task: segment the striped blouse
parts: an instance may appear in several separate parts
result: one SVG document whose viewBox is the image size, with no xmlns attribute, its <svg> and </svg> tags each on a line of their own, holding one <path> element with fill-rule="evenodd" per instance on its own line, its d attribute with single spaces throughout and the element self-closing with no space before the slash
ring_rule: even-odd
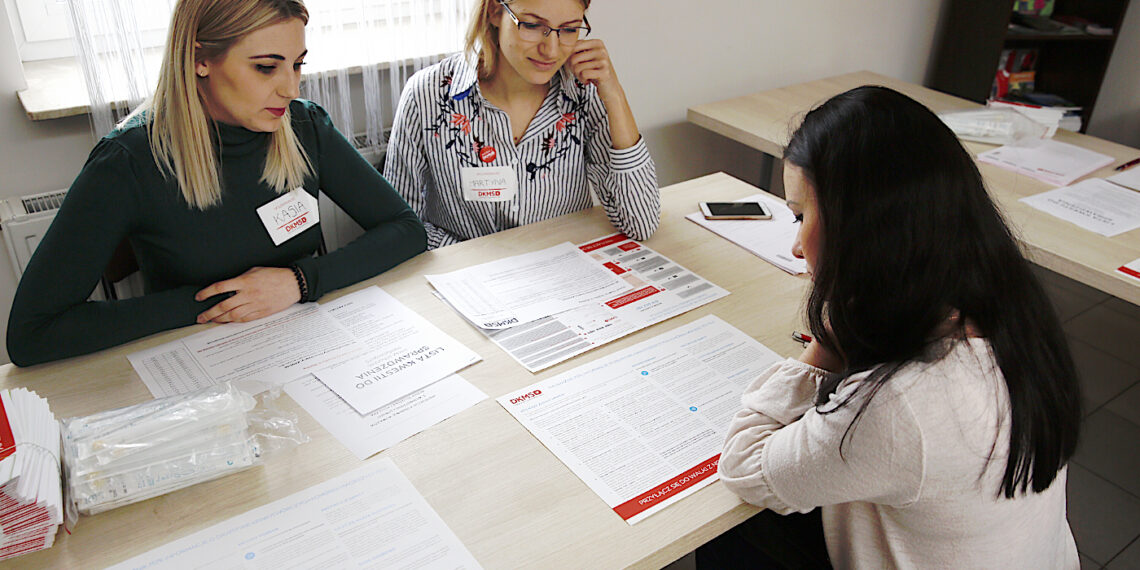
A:
<svg viewBox="0 0 1140 570">
<path fill-rule="evenodd" d="M 590 193 L 593 189 L 614 227 L 634 239 L 647 239 L 659 223 L 660 204 L 655 167 L 643 138 L 629 149 L 613 150 L 606 111 L 594 86 L 577 83 L 565 70 L 552 78 L 550 90 L 519 144 L 513 145 L 508 115 L 486 100 L 479 91 L 476 70 L 459 53 L 415 74 L 407 83 L 397 109 L 383 173 L 423 221 L 428 233 L 428 245 L 431 249 L 592 207 Z M 508 202 L 465 201 L 460 180 L 461 167 L 512 166 L 518 179 L 518 194 Z"/>
</svg>

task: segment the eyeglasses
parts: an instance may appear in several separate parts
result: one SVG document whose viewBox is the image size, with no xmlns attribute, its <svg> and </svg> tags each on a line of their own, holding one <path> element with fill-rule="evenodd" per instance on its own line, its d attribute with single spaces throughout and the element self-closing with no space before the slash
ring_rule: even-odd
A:
<svg viewBox="0 0 1140 570">
<path fill-rule="evenodd" d="M 514 22 L 519 30 L 519 37 L 526 42 L 538 42 L 549 36 L 552 31 L 556 33 L 560 44 L 569 46 L 588 36 L 591 30 L 587 19 L 583 16 L 584 26 L 553 28 L 544 24 L 538 23 L 521 21 L 508 6 L 506 2 L 500 1 L 500 3 Z"/>
</svg>

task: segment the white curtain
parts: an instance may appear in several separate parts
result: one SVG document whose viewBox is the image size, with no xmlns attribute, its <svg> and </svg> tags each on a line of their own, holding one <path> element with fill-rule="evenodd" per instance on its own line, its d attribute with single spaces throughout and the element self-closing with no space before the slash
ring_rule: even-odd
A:
<svg viewBox="0 0 1140 570">
<path fill-rule="evenodd" d="M 472 0 L 306 0 L 310 18 L 306 31 L 308 54 L 300 95 L 326 107 L 338 129 L 363 150 L 379 150 L 385 143 L 384 132 L 406 80 L 413 73 L 461 49 Z M 100 138 L 153 91 L 157 77 L 166 29 L 175 0 L 69 0 L 77 57 L 82 68 L 90 98 L 93 134 Z"/>
</svg>

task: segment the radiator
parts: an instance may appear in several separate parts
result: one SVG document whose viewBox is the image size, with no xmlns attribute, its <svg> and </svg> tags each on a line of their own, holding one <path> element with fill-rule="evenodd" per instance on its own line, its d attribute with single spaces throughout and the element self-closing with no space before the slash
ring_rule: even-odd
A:
<svg viewBox="0 0 1140 570">
<path fill-rule="evenodd" d="M 59 190 L 50 192 L 0 200 L 0 232 L 3 236 L 16 277 L 19 279 L 38 245 L 50 226 L 68 190 Z M 143 287 L 141 276 L 137 273 L 115 284 L 104 281 L 92 291 L 91 300 L 104 300 L 110 298 L 125 298 L 141 294 Z"/>
<path fill-rule="evenodd" d="M 43 236 L 50 225 L 66 194 L 65 190 L 51 192 L 0 200 L 0 231 L 3 235 L 16 276 L 19 278 Z"/>
</svg>

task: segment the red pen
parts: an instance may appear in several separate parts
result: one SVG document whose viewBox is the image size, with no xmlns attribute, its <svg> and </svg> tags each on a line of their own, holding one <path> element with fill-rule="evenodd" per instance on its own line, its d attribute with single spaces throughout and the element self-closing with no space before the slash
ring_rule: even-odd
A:
<svg viewBox="0 0 1140 570">
<path fill-rule="evenodd" d="M 797 331 L 793 331 L 791 335 L 792 339 L 805 345 L 812 342 L 812 337 L 804 333 Z"/>
<path fill-rule="evenodd" d="M 1140 163 L 1140 158 L 1138 158 L 1127 162 L 1115 168 L 1114 171 L 1120 171 L 1125 170 Z"/>
</svg>

